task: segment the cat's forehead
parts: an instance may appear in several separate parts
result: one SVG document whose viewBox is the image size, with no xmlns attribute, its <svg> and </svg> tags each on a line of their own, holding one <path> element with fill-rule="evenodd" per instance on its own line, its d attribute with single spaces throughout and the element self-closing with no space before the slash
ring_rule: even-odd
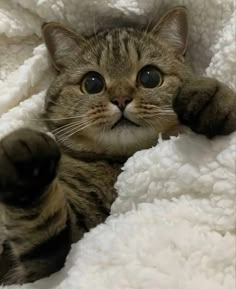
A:
<svg viewBox="0 0 236 289">
<path fill-rule="evenodd" d="M 140 46 L 138 40 L 138 36 L 137 38 L 138 33 L 133 30 L 114 30 L 99 36 L 100 40 L 98 42 L 98 47 L 100 54 L 99 65 L 108 68 L 110 64 L 113 68 L 115 65 L 117 69 L 122 68 L 124 69 L 130 67 L 130 65 L 135 64 L 140 58 Z"/>
<path fill-rule="evenodd" d="M 90 44 L 88 47 L 87 53 L 88 53 L 94 62 L 102 69 L 108 71 L 109 74 L 117 74 L 125 72 L 131 72 L 136 69 L 138 64 L 142 58 L 148 57 L 148 55 L 154 47 L 154 42 L 152 38 L 145 35 L 145 33 L 129 28 L 131 29 L 117 29 L 106 32 L 99 33 L 90 39 Z"/>
<path fill-rule="evenodd" d="M 93 39 L 98 42 L 96 43 L 99 45 L 105 46 L 111 50 L 112 49 L 116 49 L 127 48 L 128 43 L 133 42 L 137 44 L 139 38 L 142 34 L 141 31 L 140 31 L 130 28 L 122 29 L 115 29 L 102 32 L 94 36 Z"/>
</svg>

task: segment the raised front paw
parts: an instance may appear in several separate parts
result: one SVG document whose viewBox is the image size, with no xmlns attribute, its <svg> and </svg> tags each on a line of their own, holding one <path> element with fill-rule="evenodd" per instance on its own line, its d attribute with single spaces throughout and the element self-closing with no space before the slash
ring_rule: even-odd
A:
<svg viewBox="0 0 236 289">
<path fill-rule="evenodd" d="M 52 138 L 42 132 L 34 131 L 30 129 L 20 129 L 3 138 L 0 142 L 0 201 L 10 205 L 24 207 L 32 204 L 36 199 L 40 197 L 54 179 L 56 175 L 57 168 L 60 157 L 60 152 L 58 146 Z"/>
<path fill-rule="evenodd" d="M 223 135 L 228 134 L 236 130 L 236 93 L 235 93 L 225 85 L 214 79 L 201 77 L 194 79 L 185 84 L 174 99 L 173 102 L 173 107 L 181 123 L 190 127 L 194 132 L 206 135 L 211 138 L 217 135 Z"/>
</svg>

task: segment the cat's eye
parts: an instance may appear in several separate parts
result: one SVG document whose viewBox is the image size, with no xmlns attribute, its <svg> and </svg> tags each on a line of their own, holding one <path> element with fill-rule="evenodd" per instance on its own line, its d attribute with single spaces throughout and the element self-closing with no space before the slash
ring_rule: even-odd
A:
<svg viewBox="0 0 236 289">
<path fill-rule="evenodd" d="M 138 84 L 143 86 L 145 88 L 154 88 L 161 85 L 162 83 L 162 77 L 161 72 L 154 66 L 148 65 L 144 67 L 139 71 L 137 79 Z"/>
<path fill-rule="evenodd" d="M 81 84 L 81 89 L 84 93 L 91 94 L 95 94 L 99 93 L 103 91 L 105 87 L 105 83 L 104 79 L 99 73 L 95 72 L 88 72 L 84 77 Z"/>
</svg>

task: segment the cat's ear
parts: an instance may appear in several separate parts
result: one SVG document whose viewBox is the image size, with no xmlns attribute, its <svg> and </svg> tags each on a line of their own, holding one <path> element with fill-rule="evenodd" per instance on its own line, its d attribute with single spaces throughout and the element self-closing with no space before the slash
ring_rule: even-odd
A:
<svg viewBox="0 0 236 289">
<path fill-rule="evenodd" d="M 78 55 L 80 40 L 79 36 L 74 32 L 64 27 L 60 24 L 52 22 L 46 23 L 42 26 L 42 32 L 44 40 L 53 64 L 58 71 L 60 71 L 69 66 Z"/>
<path fill-rule="evenodd" d="M 181 56 L 185 54 L 187 46 L 188 38 L 188 24 L 187 9 L 183 7 L 177 7 L 167 12 L 167 14 L 162 17 L 158 23 L 154 28 L 152 31 L 158 38 L 162 39 L 175 50 L 176 54 Z"/>
</svg>

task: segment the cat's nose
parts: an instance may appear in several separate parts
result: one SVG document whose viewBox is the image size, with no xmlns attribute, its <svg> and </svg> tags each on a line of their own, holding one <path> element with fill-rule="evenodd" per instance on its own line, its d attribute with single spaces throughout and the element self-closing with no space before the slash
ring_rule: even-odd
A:
<svg viewBox="0 0 236 289">
<path fill-rule="evenodd" d="M 122 111 L 124 111 L 124 110 L 129 103 L 132 102 L 133 98 L 132 100 L 132 97 L 126 96 L 118 96 L 120 97 L 115 97 L 110 101 L 115 105 Z"/>
</svg>

